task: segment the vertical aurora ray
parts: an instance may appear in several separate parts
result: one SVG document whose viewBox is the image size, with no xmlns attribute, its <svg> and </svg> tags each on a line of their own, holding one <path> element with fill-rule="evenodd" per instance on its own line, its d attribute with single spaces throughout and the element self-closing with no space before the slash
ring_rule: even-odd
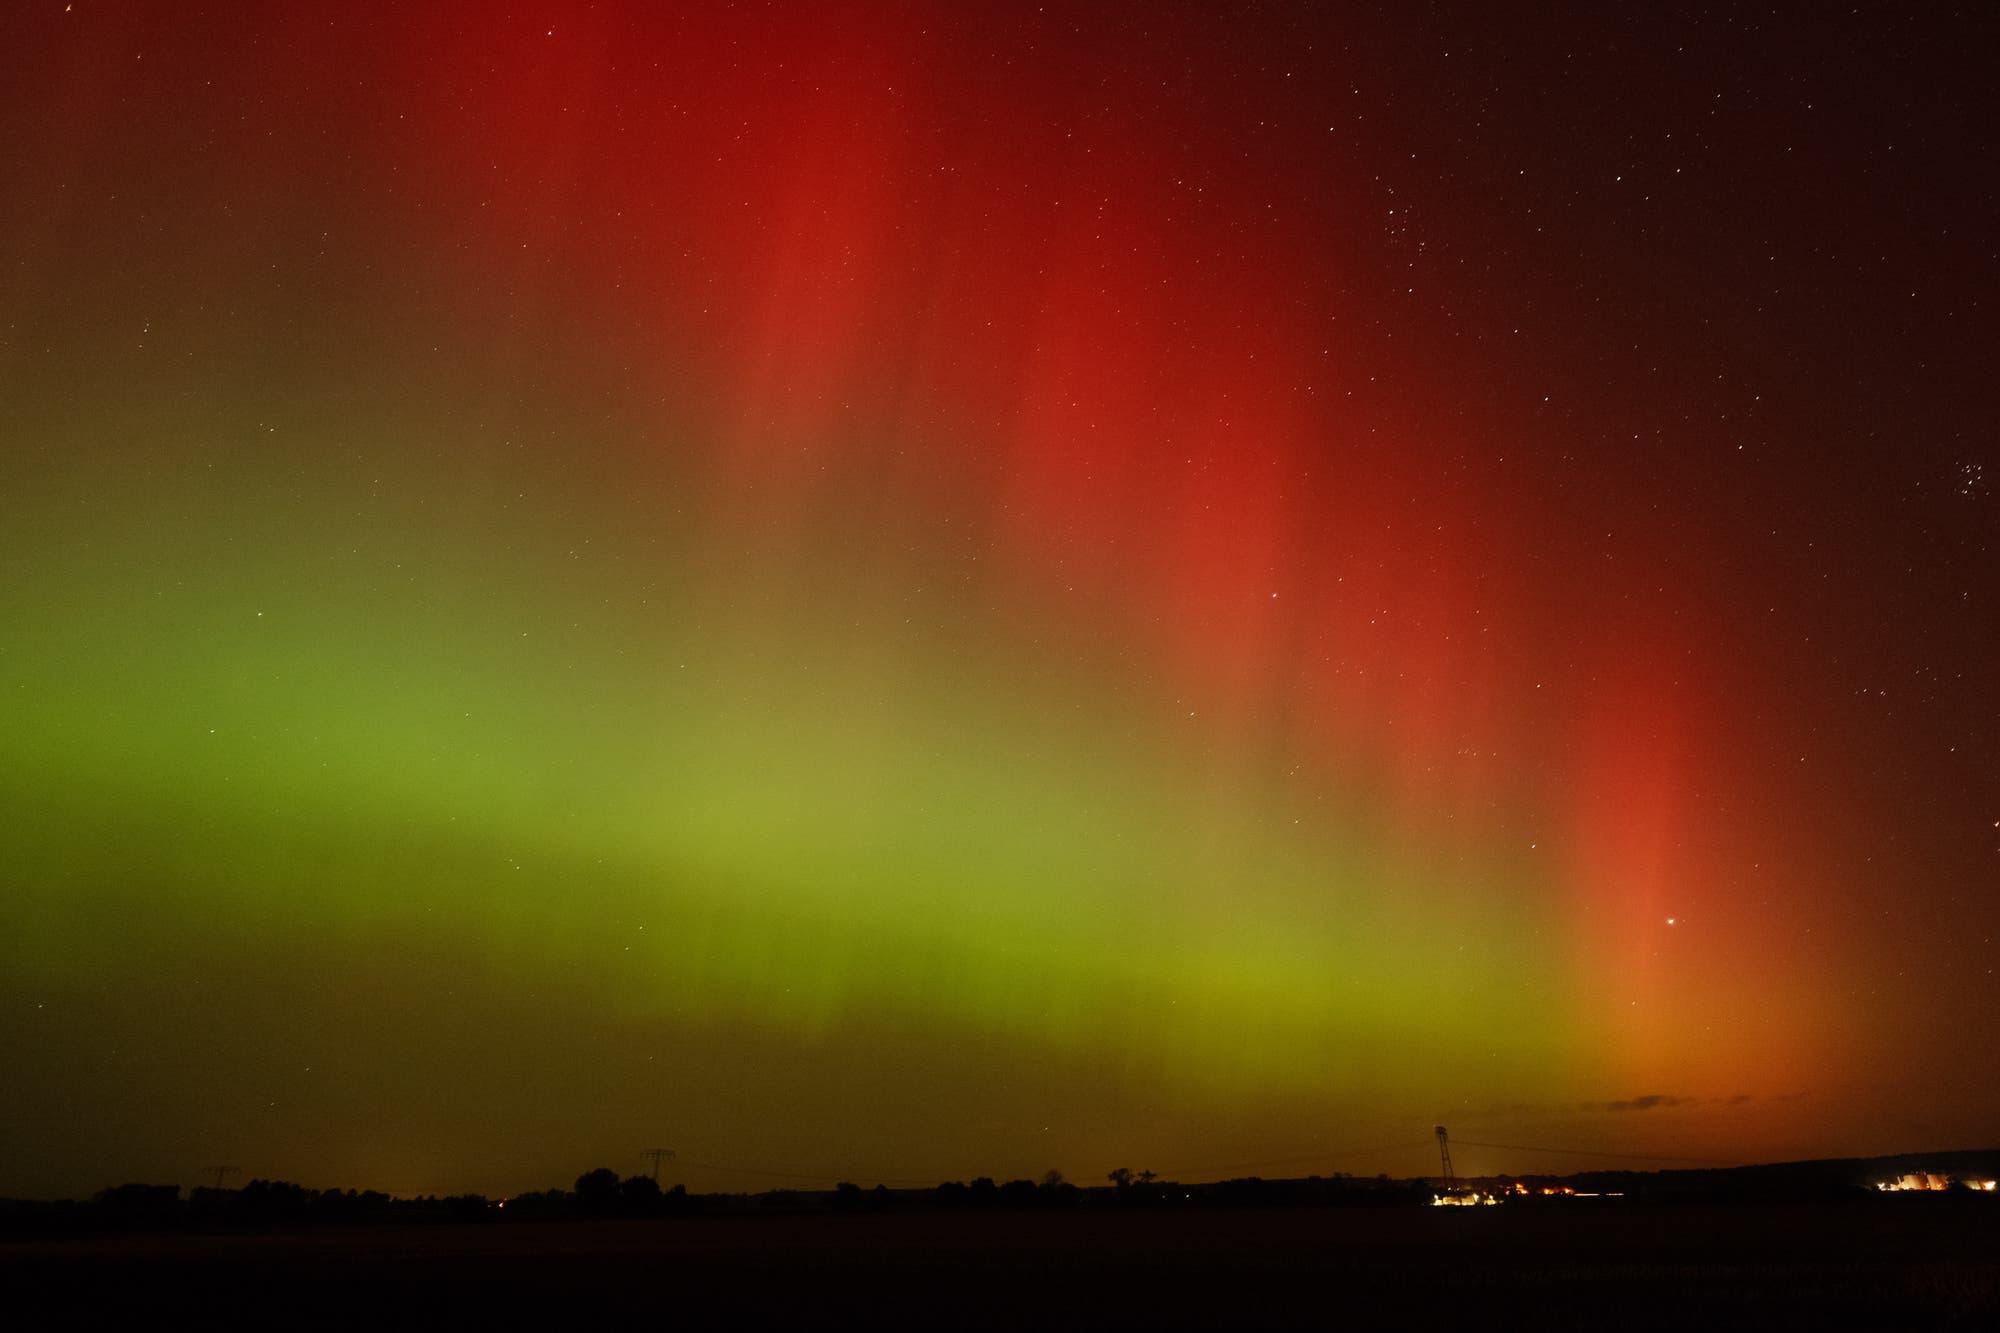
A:
<svg viewBox="0 0 2000 1333">
<path fill-rule="evenodd" d="M 1055 41 L 1029 17 L 943 32 L 890 10 L 803 20 L 614 7 L 534 23 L 449 4 L 361 23 L 308 6 L 190 41 L 145 9 L 32 34 L 64 58 L 10 96 L 52 130 L 0 192 L 29 261 L 7 274 L 5 515 L 0 779 L 21 815 L 1 949 L 12 997 L 55 996 L 72 1026 L 13 1042 L 26 1069 L 176 1020 L 217 1026 L 188 1071 L 139 1074 L 183 1126 L 145 1138 L 160 1160 L 230 1135 L 276 1154 L 308 1086 L 261 1098 L 281 1059 L 200 996 L 256 975 L 343 1078 L 365 1083 L 370 1032 L 406 1059 L 471 1081 L 555 1139 L 608 1096 L 621 1124 L 703 1124 L 738 1156 L 798 1160 L 790 1114 L 731 1101 L 795 1060 L 801 1086 L 850 1060 L 871 1083 L 944 1092 L 832 1112 L 862 1161 L 1027 1172 L 1130 1142 L 1252 1144 L 1490 1106 L 1535 1106 L 1580 1138 L 1606 1133 L 1567 1108 L 1666 1087 L 1693 1103 L 1821 1089 L 1839 955 L 1774 950 L 1782 905 L 1812 892 L 1813 855 L 1767 847 L 1762 771 L 1725 742 L 1754 723 L 1727 659 L 1742 624 L 1659 570 L 1682 556 L 1641 536 L 1594 561 L 1605 519 L 1535 485 L 1550 424 L 1502 415 L 1451 326 L 1384 280 L 1401 255 L 1376 222 L 1387 143 L 1352 128 L 1333 86 L 1298 89 L 1271 124 L 1230 104 L 1259 54 L 1179 11 L 1142 31 L 1109 20 Z M 457 1152 L 465 1116 L 343 1101 L 358 1148 L 284 1168 L 301 1175 L 377 1160 L 400 1131 Z M 580 1091 L 523 1053 L 672 1050 L 674 1078 Z M 1675 1122 L 1671 1147 L 1748 1153 L 1774 1132 L 1739 1115 Z M 81 1000 L 106 988 L 146 995 L 156 1021 Z"/>
</svg>

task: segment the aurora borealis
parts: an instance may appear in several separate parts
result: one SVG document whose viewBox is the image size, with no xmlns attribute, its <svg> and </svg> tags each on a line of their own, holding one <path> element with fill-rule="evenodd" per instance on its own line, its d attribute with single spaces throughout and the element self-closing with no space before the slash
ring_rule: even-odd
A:
<svg viewBox="0 0 2000 1333">
<path fill-rule="evenodd" d="M 1975 56 L 1996 38 L 1993 17 L 1803 6 L 1752 19 L 1406 6 L 191 6 L 36 1 L 0 16 L 0 786 L 0 1195 L 75 1192 L 222 1163 L 311 1184 L 508 1193 L 671 1142 L 691 1188 L 756 1187 L 722 1165 L 871 1181 L 1282 1161 L 1296 1171 L 1420 1172 L 1435 1121 L 1470 1139 L 1729 1161 L 1991 1145 L 2000 871 L 1992 132 Z M 1463 1150 L 1467 1170 L 1577 1166 Z"/>
</svg>

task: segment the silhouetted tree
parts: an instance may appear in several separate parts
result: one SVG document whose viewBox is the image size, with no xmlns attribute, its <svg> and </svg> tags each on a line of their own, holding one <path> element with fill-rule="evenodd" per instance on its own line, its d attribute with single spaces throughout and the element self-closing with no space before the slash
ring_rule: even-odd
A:
<svg viewBox="0 0 2000 1333">
<path fill-rule="evenodd" d="M 296 1219 L 304 1215 L 314 1196 L 302 1186 L 294 1182 L 253 1179 L 236 1193 L 234 1212 L 247 1219 L 265 1223 Z"/>
<path fill-rule="evenodd" d="M 1150 1170 L 1135 1173 L 1130 1168 L 1120 1167 L 1109 1173 L 1107 1177 L 1115 1186 L 1121 1203 L 1130 1204 L 1154 1201 L 1159 1191 L 1153 1186 L 1157 1178 Z"/>
<path fill-rule="evenodd" d="M 396 1202 L 387 1195 L 377 1191 L 361 1191 L 322 1190 L 314 1200 L 312 1210 L 315 1220 L 341 1224 L 384 1221 L 393 1210 Z"/>
<path fill-rule="evenodd" d="M 503 1212 L 505 1217 L 511 1220 L 538 1220 L 567 1217 L 575 1210 L 576 1198 L 569 1191 L 553 1188 L 548 1190 L 527 1192 L 513 1196 L 505 1201 Z"/>
<path fill-rule="evenodd" d="M 660 1210 L 662 1195 L 657 1183 L 652 1177 L 645 1175 L 636 1175 L 625 1179 L 619 1187 L 619 1200 L 621 1211 L 633 1216 L 649 1216 L 657 1214 Z"/>
<path fill-rule="evenodd" d="M 468 1193 L 444 1198 L 437 1201 L 437 1210 L 444 1216 L 456 1222 L 488 1221 L 493 1211 L 491 1201 L 483 1195 Z"/>
<path fill-rule="evenodd" d="M 178 1186 L 129 1183 L 102 1190 L 92 1201 L 99 1216 L 118 1225 L 139 1226 L 158 1226 L 174 1220 L 180 1214 L 181 1206 Z"/>
<path fill-rule="evenodd" d="M 575 1182 L 575 1193 L 580 1210 L 591 1215 L 607 1215 L 617 1210 L 621 1192 L 619 1177 L 610 1168 L 600 1167 L 580 1175 Z"/>
</svg>

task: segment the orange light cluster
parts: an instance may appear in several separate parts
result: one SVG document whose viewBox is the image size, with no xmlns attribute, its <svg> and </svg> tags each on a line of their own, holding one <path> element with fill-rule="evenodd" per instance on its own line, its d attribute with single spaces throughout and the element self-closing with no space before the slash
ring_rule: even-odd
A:
<svg viewBox="0 0 2000 1333">
<path fill-rule="evenodd" d="M 1942 1173 L 1912 1172 L 1903 1175 L 1892 1181 L 1877 1182 L 1876 1188 L 1883 1192 L 1932 1191 L 1944 1191 L 1957 1184 L 1978 1192 L 1995 1192 L 1997 1181 L 1963 1179 Z"/>
</svg>

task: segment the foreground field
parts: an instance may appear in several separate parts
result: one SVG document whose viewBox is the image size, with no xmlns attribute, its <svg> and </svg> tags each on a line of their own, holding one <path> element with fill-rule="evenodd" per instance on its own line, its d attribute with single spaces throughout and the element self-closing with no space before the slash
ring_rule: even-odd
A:
<svg viewBox="0 0 2000 1333">
<path fill-rule="evenodd" d="M 130 1327 L 165 1321 L 327 1328 L 539 1322 L 562 1328 L 609 1318 L 664 1327 L 1401 1328 L 1986 1328 L 2000 1315 L 2000 1209 L 1919 1198 L 1820 1207 L 1584 1205 L 1538 1209 L 1205 1211 L 773 1216 L 650 1222 L 466 1226 L 286 1235 L 113 1237 L 0 1243 L 1 1319 L 28 1327 Z"/>
</svg>

